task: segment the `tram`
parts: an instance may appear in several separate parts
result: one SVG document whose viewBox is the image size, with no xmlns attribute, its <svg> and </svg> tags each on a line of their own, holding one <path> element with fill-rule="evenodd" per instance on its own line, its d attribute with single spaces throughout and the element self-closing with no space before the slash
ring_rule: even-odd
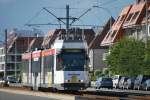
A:
<svg viewBox="0 0 150 100">
<path fill-rule="evenodd" d="M 87 45 L 84 39 L 83 38 L 83 34 L 79 36 L 71 39 L 60 39 L 60 38 L 56 40 L 55 41 L 51 48 L 43 50 L 38 50 L 28 53 L 24 53 L 22 56 L 22 82 L 24 86 L 30 87 L 35 89 L 44 88 L 51 88 L 59 90 L 79 90 L 86 89 L 89 85 L 90 79 L 89 81 L 88 64 Z M 72 34 L 71 38 L 73 36 Z"/>
</svg>

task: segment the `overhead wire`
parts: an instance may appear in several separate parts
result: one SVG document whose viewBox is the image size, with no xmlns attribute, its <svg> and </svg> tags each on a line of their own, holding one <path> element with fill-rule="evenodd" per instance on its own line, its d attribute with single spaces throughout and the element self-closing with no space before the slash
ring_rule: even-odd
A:
<svg viewBox="0 0 150 100">
<path fill-rule="evenodd" d="M 111 0 L 110 2 L 110 0 L 106 2 L 100 4 L 100 6 L 103 5 L 101 6 L 111 4 L 119 0 Z M 40 14 L 43 9 L 42 9 L 36 13 L 27 23 L 29 23 L 36 17 Z M 45 7 L 47 8 L 56 9 L 54 10 L 59 9 L 63 10 L 67 8 L 63 8 L 49 7 Z M 81 0 L 80 0 L 76 2 L 76 4 L 81 3 Z M 69 8 L 72 9 L 84 9 L 82 8 Z M 99 17 L 98 16 L 94 14 L 97 19 L 99 20 Z M 74 2 L 71 3 L 74 4 Z M 99 0 L 97 0 L 97 1 L 98 1 Z M 115 10 L 115 7 L 114 8 Z M 81 22 L 81 19 L 80 20 Z M 52 20 L 52 22 L 53 22 L 53 21 Z"/>
<path fill-rule="evenodd" d="M 26 24 L 30 23 L 35 17 L 39 16 L 43 9 L 40 9 L 35 15 L 28 20 Z"/>
</svg>

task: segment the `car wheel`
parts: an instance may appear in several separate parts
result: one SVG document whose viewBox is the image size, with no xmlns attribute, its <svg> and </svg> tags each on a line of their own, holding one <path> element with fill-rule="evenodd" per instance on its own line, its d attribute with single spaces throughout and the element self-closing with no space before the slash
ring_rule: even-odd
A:
<svg viewBox="0 0 150 100">
<path fill-rule="evenodd" d="M 126 88 L 127 88 L 128 91 L 129 88 L 128 84 Z"/>
<path fill-rule="evenodd" d="M 7 84 L 9 85 L 10 84 L 9 80 Z"/>
<path fill-rule="evenodd" d="M 101 87 L 98 87 L 99 90 Z"/>
<path fill-rule="evenodd" d="M 138 86 L 138 90 L 140 90 L 140 86 Z"/>
<path fill-rule="evenodd" d="M 145 87 L 146 92 L 148 89 L 147 84 Z"/>
</svg>

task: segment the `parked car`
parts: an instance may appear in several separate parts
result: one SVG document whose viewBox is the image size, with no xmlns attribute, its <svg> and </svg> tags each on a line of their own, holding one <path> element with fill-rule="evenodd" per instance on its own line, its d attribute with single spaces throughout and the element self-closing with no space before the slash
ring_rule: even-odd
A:
<svg viewBox="0 0 150 100">
<path fill-rule="evenodd" d="M 140 75 L 136 77 L 134 84 L 134 89 L 139 89 L 137 90 L 141 89 L 142 85 L 143 83 L 144 85 L 144 82 L 148 79 L 150 79 L 150 76 L 144 75 Z"/>
<path fill-rule="evenodd" d="M 142 89 L 146 90 L 150 90 L 150 79 L 147 79 L 142 85 Z"/>
<path fill-rule="evenodd" d="M 127 89 L 133 89 L 134 87 L 134 85 L 135 77 L 130 77 L 132 78 L 128 78 L 126 82 L 124 82 L 124 88 Z"/>
<path fill-rule="evenodd" d="M 128 77 L 122 77 L 119 82 L 119 88 L 124 89 L 124 83 L 127 81 Z"/>
<path fill-rule="evenodd" d="M 5 80 L 6 84 L 10 85 L 8 84 L 12 83 L 19 83 L 19 82 L 15 77 L 11 76 L 7 76 Z"/>
<path fill-rule="evenodd" d="M 116 88 L 120 87 L 119 86 L 119 82 L 122 76 L 118 75 L 114 75 L 112 78 L 113 83 L 113 87 Z"/>
<path fill-rule="evenodd" d="M 96 87 L 97 89 L 104 88 L 108 88 L 112 89 L 113 87 L 113 83 L 111 78 L 106 78 L 100 77 L 102 78 L 97 79 L 96 83 Z"/>
</svg>

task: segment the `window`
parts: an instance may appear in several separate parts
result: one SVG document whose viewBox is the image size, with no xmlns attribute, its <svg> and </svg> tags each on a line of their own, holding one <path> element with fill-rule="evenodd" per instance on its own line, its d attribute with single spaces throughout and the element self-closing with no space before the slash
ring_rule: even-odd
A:
<svg viewBox="0 0 150 100">
<path fill-rule="evenodd" d="M 50 56 L 45 56 L 43 57 L 44 61 L 44 73 L 46 76 L 47 72 L 51 72 L 53 67 L 54 67 L 54 62 L 53 64 L 54 60 L 54 56 L 52 55 L 48 55 Z"/>
<path fill-rule="evenodd" d="M 73 71 L 83 71 L 84 69 L 84 65 L 86 64 L 85 57 L 85 52 L 66 52 L 62 53 L 58 55 L 57 56 L 57 65 L 56 69 L 58 70 Z"/>
<path fill-rule="evenodd" d="M 148 36 L 150 36 L 150 25 L 148 25 Z"/>
<path fill-rule="evenodd" d="M 125 16 L 126 15 L 122 15 L 120 18 L 120 21 L 124 21 L 123 20 Z"/>
<path fill-rule="evenodd" d="M 133 16 L 131 21 L 134 21 L 137 17 L 139 13 L 140 12 L 135 12 Z"/>
<path fill-rule="evenodd" d="M 130 21 L 133 15 L 133 13 L 129 14 L 129 15 L 126 20 L 126 22 Z"/>
<path fill-rule="evenodd" d="M 32 72 L 40 72 L 41 70 L 41 58 L 40 57 L 38 58 L 33 58 L 32 61 L 32 70 L 31 68 Z"/>
<path fill-rule="evenodd" d="M 113 33 L 111 35 L 112 38 L 115 36 L 116 32 L 117 31 L 113 31 Z"/>
<path fill-rule="evenodd" d="M 120 17 L 119 15 L 116 21 L 117 22 L 120 18 Z"/>
<path fill-rule="evenodd" d="M 16 59 L 17 61 L 21 61 L 21 56 L 17 56 Z"/>
<path fill-rule="evenodd" d="M 106 39 L 109 37 L 110 33 L 110 31 L 107 35 Z"/>
</svg>

